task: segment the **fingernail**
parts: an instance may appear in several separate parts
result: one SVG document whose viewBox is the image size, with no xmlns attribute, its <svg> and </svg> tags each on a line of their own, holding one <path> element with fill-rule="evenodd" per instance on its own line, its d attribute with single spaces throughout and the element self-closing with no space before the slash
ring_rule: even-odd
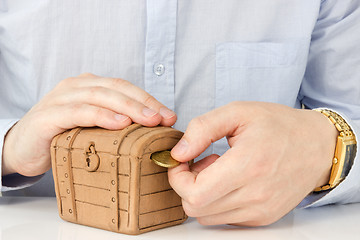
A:
<svg viewBox="0 0 360 240">
<path fill-rule="evenodd" d="M 175 146 L 175 147 L 170 151 L 174 154 L 179 156 L 185 154 L 188 148 L 188 144 L 186 140 L 185 139 L 181 139 Z"/>
<path fill-rule="evenodd" d="M 154 110 L 146 107 L 144 108 L 143 109 L 143 115 L 147 117 L 152 117 L 158 113 Z"/>
<path fill-rule="evenodd" d="M 125 121 L 130 117 L 120 114 L 115 114 L 115 118 L 116 120 L 121 122 Z"/>
<path fill-rule="evenodd" d="M 175 112 L 174 112 L 171 110 L 167 108 L 163 107 L 161 108 L 160 109 L 160 114 L 163 118 L 168 119 L 169 119 L 176 115 Z"/>
</svg>

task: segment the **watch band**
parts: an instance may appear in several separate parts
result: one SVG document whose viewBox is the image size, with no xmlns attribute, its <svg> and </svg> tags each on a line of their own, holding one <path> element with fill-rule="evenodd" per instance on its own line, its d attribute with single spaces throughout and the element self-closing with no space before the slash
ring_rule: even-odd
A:
<svg viewBox="0 0 360 240">
<path fill-rule="evenodd" d="M 346 177 L 350 170 L 354 160 L 356 153 L 356 139 L 354 134 L 351 128 L 341 116 L 335 112 L 325 109 L 312 109 L 319 112 L 326 116 L 336 128 L 339 132 L 336 145 L 334 157 L 332 162 L 332 166 L 329 183 L 325 185 L 314 189 L 314 192 L 318 192 L 331 189 L 335 187 Z"/>
</svg>

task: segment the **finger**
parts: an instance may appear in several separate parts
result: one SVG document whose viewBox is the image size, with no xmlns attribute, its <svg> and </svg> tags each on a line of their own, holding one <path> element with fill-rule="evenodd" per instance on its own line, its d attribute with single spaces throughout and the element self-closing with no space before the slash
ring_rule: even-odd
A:
<svg viewBox="0 0 360 240">
<path fill-rule="evenodd" d="M 198 174 L 191 172 L 189 168 L 185 164 L 181 164 L 178 168 L 169 169 L 168 174 L 170 184 L 177 193 L 187 202 L 195 208 L 202 208 L 221 198 L 227 194 L 242 186 L 242 177 L 239 173 L 243 170 L 243 166 L 239 166 L 236 156 L 242 157 L 235 148 L 231 148 L 223 155 L 210 164 L 204 169 L 201 170 Z"/>
<path fill-rule="evenodd" d="M 204 158 L 203 159 L 196 162 L 190 166 L 191 172 L 197 175 L 203 170 L 209 166 L 216 161 L 219 157 L 220 156 L 216 154 L 212 154 Z"/>
<path fill-rule="evenodd" d="M 241 226 L 262 226 L 267 225 L 273 222 L 273 219 L 264 212 L 254 207 L 252 208 L 240 208 L 221 213 L 197 218 L 198 222 L 203 225 L 212 225 L 229 224 Z"/>
<path fill-rule="evenodd" d="M 176 193 L 182 198 L 187 198 L 190 189 L 194 188 L 196 179 L 196 174 L 192 173 L 188 164 L 189 163 L 182 163 L 178 166 L 173 168 L 169 168 L 168 171 L 168 179 L 170 184 Z M 188 186 L 188 188 L 185 187 Z"/>
<path fill-rule="evenodd" d="M 191 121 L 188 126 L 183 137 L 171 151 L 172 156 L 179 161 L 188 161 L 197 157 L 212 143 L 220 139 L 225 136 L 231 136 L 236 135 L 239 129 L 244 123 L 242 120 L 241 112 L 237 109 L 241 107 L 234 104 L 230 104 L 214 110 L 196 118 Z"/>
<path fill-rule="evenodd" d="M 54 96 L 48 101 L 47 105 L 55 104 L 59 105 L 80 104 L 87 104 L 96 106 L 107 109 L 120 114 L 125 115 L 130 117 L 134 122 L 139 123 L 145 126 L 155 126 L 159 124 L 161 120 L 161 116 L 155 111 L 147 107 L 133 99 L 121 93 L 104 87 L 95 86 L 93 87 L 87 87 L 75 89 L 76 88 L 68 89 L 67 88 L 66 92 L 61 91 Z"/>
<path fill-rule="evenodd" d="M 215 154 L 213 154 L 195 163 L 189 167 L 188 163 L 182 163 L 178 166 L 177 167 L 168 169 L 168 177 L 170 184 L 178 194 L 178 195 L 183 196 L 188 196 L 187 189 L 191 189 L 191 187 L 195 185 L 196 177 L 201 171 L 216 161 L 216 160 L 219 156 Z M 185 186 L 189 186 L 186 190 Z"/>
<path fill-rule="evenodd" d="M 251 185 L 250 186 L 246 186 L 237 189 L 233 191 L 211 203 L 201 208 L 197 208 L 193 206 L 189 203 L 184 200 L 182 204 L 185 211 L 188 216 L 193 217 L 202 217 L 219 214 L 221 213 L 240 208 L 250 207 L 255 205 L 264 203 L 267 199 L 266 192 L 258 188 L 256 188 Z"/>
<path fill-rule="evenodd" d="M 114 112 L 105 108 L 98 107 L 93 105 L 85 104 L 73 104 L 69 105 L 63 105 L 55 107 L 50 108 L 43 112 L 45 116 L 40 119 L 46 119 L 46 122 L 50 123 L 49 125 L 54 125 L 63 130 L 72 128 L 80 126 L 81 127 L 89 127 L 96 126 L 112 130 L 122 129 L 128 126 L 132 123 L 131 119 L 128 117 Z"/>
<path fill-rule="evenodd" d="M 143 104 L 149 108 L 154 110 L 159 113 L 162 117 L 161 124 L 167 126 L 173 125 L 176 121 L 177 117 L 175 113 L 155 99 L 155 98 L 145 91 L 144 90 L 125 80 L 117 78 L 105 78 L 96 76 L 92 74 L 85 73 L 85 74 L 80 75 L 80 78 L 69 78 L 62 81 L 65 83 L 58 84 L 62 87 L 72 87 L 77 88 L 90 87 L 94 87 L 99 86 L 117 91 Z"/>
</svg>

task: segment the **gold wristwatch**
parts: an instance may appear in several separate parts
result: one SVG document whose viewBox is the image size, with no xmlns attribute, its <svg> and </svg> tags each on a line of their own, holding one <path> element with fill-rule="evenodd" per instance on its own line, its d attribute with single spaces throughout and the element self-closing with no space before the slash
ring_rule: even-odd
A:
<svg viewBox="0 0 360 240">
<path fill-rule="evenodd" d="M 356 153 L 356 139 L 354 133 L 350 127 L 342 117 L 338 114 L 330 110 L 322 109 L 313 109 L 323 114 L 334 124 L 336 128 L 339 132 L 337 139 L 334 157 L 332 162 L 332 166 L 329 183 L 321 187 L 317 187 L 313 192 L 318 192 L 331 189 L 335 187 L 346 177 L 350 170 L 354 160 Z"/>
</svg>

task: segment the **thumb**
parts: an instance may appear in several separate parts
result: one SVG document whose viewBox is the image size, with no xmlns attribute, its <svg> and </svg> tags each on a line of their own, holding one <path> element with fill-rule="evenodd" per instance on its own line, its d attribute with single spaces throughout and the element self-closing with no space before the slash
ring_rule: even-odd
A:
<svg viewBox="0 0 360 240">
<path fill-rule="evenodd" d="M 246 108 L 242 109 L 242 102 L 236 102 L 216 109 L 198 117 L 193 119 L 189 124 L 182 138 L 172 150 L 171 153 L 172 157 L 181 162 L 189 161 L 199 156 L 212 143 L 224 137 L 229 137 L 237 135 L 239 128 L 244 125 L 249 117 L 246 114 Z"/>
</svg>

